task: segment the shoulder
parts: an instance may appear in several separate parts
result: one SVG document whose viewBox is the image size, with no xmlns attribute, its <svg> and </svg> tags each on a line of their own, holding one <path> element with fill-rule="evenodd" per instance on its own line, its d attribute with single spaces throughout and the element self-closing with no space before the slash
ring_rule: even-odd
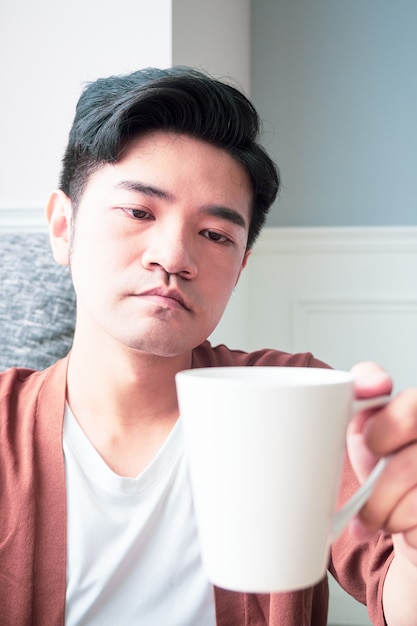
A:
<svg viewBox="0 0 417 626">
<path fill-rule="evenodd" d="M 24 368 L 13 367 L 1 372 L 0 373 L 0 399 L 2 399 L 28 387 L 35 387 L 39 384 L 42 384 L 43 376 L 43 372 Z"/>
<path fill-rule="evenodd" d="M 34 417 L 39 396 L 43 387 L 46 376 L 46 372 L 33 370 L 22 368 L 11 368 L 0 373 L 0 422 L 3 424 L 10 423 L 6 431 L 15 430 L 20 430 L 27 421 L 33 422 Z"/>
<path fill-rule="evenodd" d="M 293 354 L 273 349 L 262 349 L 251 352 L 247 352 L 240 350 L 233 350 L 222 344 L 214 347 L 207 341 L 193 350 L 193 367 L 228 366 L 275 366 L 298 367 L 330 367 L 309 353 L 310 352 Z"/>
<path fill-rule="evenodd" d="M 12 416 L 17 419 L 17 416 L 33 414 L 38 406 L 53 403 L 53 399 L 57 394 L 65 396 L 66 374 L 67 359 L 65 358 L 44 370 L 39 371 L 23 368 L 11 368 L 0 373 L 0 420 L 8 419 Z"/>
<path fill-rule="evenodd" d="M 38 447 L 43 450 L 46 443 L 51 447 L 51 442 L 55 442 L 55 447 L 58 451 L 61 446 L 61 433 L 65 402 L 66 378 L 66 358 L 52 366 L 42 371 L 37 371 L 19 368 L 13 368 L 0 373 L 0 446 L 1 454 L 0 471 L 4 473 L 8 469 L 16 473 L 31 471 L 31 462 Z"/>
</svg>

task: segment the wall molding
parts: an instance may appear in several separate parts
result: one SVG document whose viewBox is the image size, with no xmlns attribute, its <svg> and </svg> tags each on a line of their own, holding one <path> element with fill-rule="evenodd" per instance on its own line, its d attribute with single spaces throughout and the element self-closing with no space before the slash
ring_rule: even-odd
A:
<svg viewBox="0 0 417 626">
<path fill-rule="evenodd" d="M 369 253 L 376 252 L 391 253 L 417 252 L 417 226 L 353 226 L 342 227 L 268 227 L 264 229 L 254 247 L 253 254 L 257 256 L 268 254 L 329 253 L 346 253 L 353 252 L 357 253 L 364 252 Z"/>
<path fill-rule="evenodd" d="M 32 231 L 46 231 L 46 222 L 44 214 L 44 207 L 24 207 L 20 206 L 12 207 L 8 207 L 0 206 L 0 232 Z"/>
<path fill-rule="evenodd" d="M 294 298 L 293 302 L 294 316 L 302 318 L 311 314 L 332 313 L 350 313 L 354 312 L 369 313 L 373 313 L 376 311 L 390 313 L 405 313 L 403 312 L 415 313 L 417 319 L 417 298 L 405 297 L 391 297 L 387 293 L 384 297 L 377 297 L 362 298 L 354 297 L 349 298 L 341 297 L 330 297 L 304 298 L 302 297 Z"/>
<path fill-rule="evenodd" d="M 372 335 L 377 334 L 383 337 L 390 333 L 395 346 L 395 335 L 401 336 L 404 332 L 407 336 L 414 336 L 417 329 L 417 297 L 394 295 L 387 293 L 377 297 L 362 297 L 354 296 L 347 298 L 342 295 L 335 297 L 326 297 L 320 296 L 313 298 L 294 297 L 292 303 L 292 338 L 294 349 L 301 350 L 312 341 L 316 343 L 320 336 L 327 338 L 328 342 L 332 336 L 335 344 L 339 338 L 339 347 L 344 345 L 348 346 L 350 341 L 358 340 L 369 344 Z M 349 329 L 347 342 L 340 331 L 340 327 Z M 396 333 L 392 326 L 399 328 Z"/>
</svg>

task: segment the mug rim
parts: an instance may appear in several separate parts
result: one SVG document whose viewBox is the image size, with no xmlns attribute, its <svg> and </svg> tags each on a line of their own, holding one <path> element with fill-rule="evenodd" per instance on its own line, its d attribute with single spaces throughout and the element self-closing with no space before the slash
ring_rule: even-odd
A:
<svg viewBox="0 0 417 626">
<path fill-rule="evenodd" d="M 322 367 L 304 367 L 278 366 L 272 365 L 270 366 L 217 366 L 187 369 L 179 372 L 175 375 L 176 380 L 191 379 L 197 379 L 201 381 L 234 384 L 244 383 L 249 385 L 264 386 L 312 386 L 345 384 L 353 383 L 353 375 L 348 371 Z"/>
</svg>

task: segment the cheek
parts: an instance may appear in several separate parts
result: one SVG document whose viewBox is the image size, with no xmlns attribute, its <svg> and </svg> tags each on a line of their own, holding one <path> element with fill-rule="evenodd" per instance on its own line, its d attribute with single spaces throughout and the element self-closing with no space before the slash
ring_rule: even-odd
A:
<svg viewBox="0 0 417 626">
<path fill-rule="evenodd" d="M 116 266 L 119 262 L 118 258 L 123 254 L 123 247 L 117 244 L 117 239 L 103 228 L 94 228 L 94 223 L 85 220 L 81 225 L 77 224 L 71 244 L 71 256 L 72 262 L 82 269 L 84 267 L 86 271 L 90 268 L 109 267 L 112 263 Z"/>
<path fill-rule="evenodd" d="M 79 299 L 86 301 L 98 301 L 102 299 L 102 293 L 106 287 L 109 289 L 114 279 L 114 276 L 118 274 L 117 267 L 112 261 L 114 261 L 114 255 L 108 246 L 99 246 L 93 239 L 84 237 L 76 237 L 71 250 L 70 267 L 75 290 Z"/>
<path fill-rule="evenodd" d="M 236 267 L 231 272 L 230 267 L 223 263 L 219 266 L 206 267 L 207 272 L 200 276 L 202 284 L 210 298 L 214 308 L 217 310 L 225 307 L 232 294 L 240 273 L 240 265 Z"/>
</svg>

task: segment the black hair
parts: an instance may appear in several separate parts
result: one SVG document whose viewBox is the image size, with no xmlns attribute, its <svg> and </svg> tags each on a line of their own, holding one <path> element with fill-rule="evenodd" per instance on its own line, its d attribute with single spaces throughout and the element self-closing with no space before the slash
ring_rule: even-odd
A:
<svg viewBox="0 0 417 626">
<path fill-rule="evenodd" d="M 166 69 L 148 68 L 125 75 L 99 79 L 87 85 L 79 99 L 64 158 L 60 181 L 60 187 L 71 199 L 75 208 L 80 199 L 91 173 L 106 163 L 118 162 L 127 143 L 138 136 L 157 130 L 164 130 L 185 134 L 224 149 L 243 166 L 249 176 L 253 190 L 253 205 L 247 246 L 251 248 L 265 221 L 268 211 L 277 194 L 280 182 L 278 169 L 260 143 L 260 119 L 253 105 L 241 91 L 231 85 L 192 68 L 178 66 Z"/>
</svg>

